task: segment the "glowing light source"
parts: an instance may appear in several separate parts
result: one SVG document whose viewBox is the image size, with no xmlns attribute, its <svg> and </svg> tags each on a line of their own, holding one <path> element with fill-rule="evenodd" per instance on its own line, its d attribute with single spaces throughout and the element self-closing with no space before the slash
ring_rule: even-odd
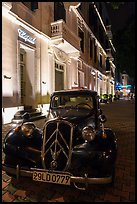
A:
<svg viewBox="0 0 137 204">
<path fill-rule="evenodd" d="M 50 39 L 51 38 L 40 31 L 29 24 L 22 19 L 14 13 L 10 11 L 5 6 L 5 4 L 3 4 L 2 9 L 2 16 L 3 16 L 9 20 L 13 23 L 18 25 L 19 26 L 23 27 L 23 28 L 37 36 L 37 37 L 42 39 L 48 43 Z"/>
<path fill-rule="evenodd" d="M 22 30 L 20 29 L 18 29 L 19 37 L 25 40 L 25 43 L 27 41 L 31 43 L 31 44 L 35 44 L 36 38 L 32 38 L 32 37 Z"/>
<path fill-rule="evenodd" d="M 132 88 L 132 85 L 116 85 L 116 88 Z"/>
</svg>

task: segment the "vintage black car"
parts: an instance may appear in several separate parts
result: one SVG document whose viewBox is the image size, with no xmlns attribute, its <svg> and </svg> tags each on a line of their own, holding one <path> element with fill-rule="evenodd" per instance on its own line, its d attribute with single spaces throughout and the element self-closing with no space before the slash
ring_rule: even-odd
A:
<svg viewBox="0 0 137 204">
<path fill-rule="evenodd" d="M 115 135 L 110 128 L 104 128 L 103 124 L 107 118 L 103 115 L 99 105 L 99 98 L 96 92 L 88 90 L 64 90 L 62 91 L 56 91 L 51 95 L 49 112 L 48 113 L 43 129 L 39 129 L 31 122 L 24 122 L 8 132 L 4 140 L 3 149 L 5 156 L 4 162 L 2 166 L 3 170 L 9 175 L 17 178 L 25 176 L 30 177 L 35 181 L 42 182 L 50 182 L 50 183 L 67 185 L 74 184 L 76 188 L 85 189 L 88 184 L 111 184 L 114 182 L 115 172 L 115 163 L 117 155 L 117 140 Z M 28 114 L 26 113 L 24 117 L 28 119 Z"/>
</svg>

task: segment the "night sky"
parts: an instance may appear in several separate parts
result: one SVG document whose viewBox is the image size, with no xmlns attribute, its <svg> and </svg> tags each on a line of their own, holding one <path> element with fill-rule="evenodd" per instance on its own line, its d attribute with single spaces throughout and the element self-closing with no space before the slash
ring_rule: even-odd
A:
<svg viewBox="0 0 137 204">
<path fill-rule="evenodd" d="M 135 24 L 134 26 L 135 18 L 135 2 L 122 2 L 124 3 L 120 5 L 118 9 L 113 9 L 111 5 L 112 4 L 106 4 L 108 9 L 109 16 L 111 21 L 113 38 L 112 40 L 115 48 L 116 50 L 116 58 L 117 64 L 115 63 L 116 67 L 116 72 L 119 74 L 124 72 L 122 71 L 126 71 L 130 78 L 130 82 L 133 84 L 135 84 Z M 132 24 L 132 30 L 129 30 L 129 27 L 130 29 Z"/>
<path fill-rule="evenodd" d="M 115 33 L 117 31 L 122 29 L 127 25 L 128 21 L 130 21 L 131 18 L 135 18 L 135 2 L 124 2 L 124 4 L 121 4 L 118 9 L 113 9 L 111 5 L 109 4 L 107 4 L 107 6 L 111 22 L 112 26 L 112 32 Z"/>
</svg>

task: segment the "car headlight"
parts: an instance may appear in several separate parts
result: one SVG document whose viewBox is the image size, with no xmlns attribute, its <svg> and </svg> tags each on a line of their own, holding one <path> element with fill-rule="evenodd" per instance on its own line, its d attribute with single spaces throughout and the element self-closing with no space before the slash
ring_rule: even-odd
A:
<svg viewBox="0 0 137 204">
<path fill-rule="evenodd" d="M 90 126 L 86 126 L 88 127 L 84 127 L 82 131 L 82 135 L 85 140 L 90 141 L 94 140 L 96 133 L 94 129 Z"/>
<path fill-rule="evenodd" d="M 21 129 L 24 135 L 28 137 L 31 136 L 35 128 L 35 125 L 32 123 L 24 123 L 21 127 Z"/>
</svg>

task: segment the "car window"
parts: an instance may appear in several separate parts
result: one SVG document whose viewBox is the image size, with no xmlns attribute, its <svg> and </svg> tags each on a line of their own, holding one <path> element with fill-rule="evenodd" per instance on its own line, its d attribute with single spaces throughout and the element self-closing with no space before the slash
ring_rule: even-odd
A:
<svg viewBox="0 0 137 204">
<path fill-rule="evenodd" d="M 70 96 L 66 95 L 62 95 L 60 96 L 54 96 L 52 99 L 51 107 L 54 108 L 65 108 L 69 107 L 74 108 L 78 107 L 76 108 L 81 108 L 92 109 L 93 107 L 93 98 L 90 96 L 82 96 L 68 95 Z"/>
</svg>

